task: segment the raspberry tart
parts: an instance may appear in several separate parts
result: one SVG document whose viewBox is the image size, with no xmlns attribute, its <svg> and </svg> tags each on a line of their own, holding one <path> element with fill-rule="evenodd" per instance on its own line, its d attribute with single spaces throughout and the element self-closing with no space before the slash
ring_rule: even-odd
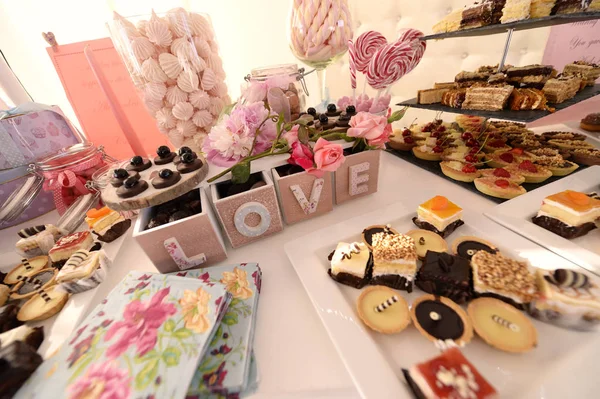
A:
<svg viewBox="0 0 600 399">
<path fill-rule="evenodd" d="M 481 177 L 493 177 L 501 179 L 505 179 L 516 184 L 521 184 L 525 182 L 525 178 L 520 174 L 515 172 L 511 172 L 504 168 L 490 168 L 488 169 L 480 169 L 479 171 Z"/>
<path fill-rule="evenodd" d="M 526 189 L 515 183 L 508 180 L 494 177 L 482 177 L 474 180 L 477 190 L 487 195 L 498 198 L 511 199 L 526 193 Z"/>
<path fill-rule="evenodd" d="M 445 161 L 440 163 L 440 166 L 443 174 L 455 180 L 465 182 L 473 182 L 480 174 L 475 165 L 469 163 L 465 163 L 457 161 Z"/>
<path fill-rule="evenodd" d="M 441 156 L 443 152 L 443 148 L 437 145 L 435 146 L 431 146 L 425 144 L 413 147 L 412 150 L 413 153 L 417 158 L 429 161 L 441 161 Z"/>
<path fill-rule="evenodd" d="M 548 169 L 542 166 L 536 165 L 529 160 L 523 160 L 518 166 L 514 165 L 507 166 L 507 169 L 511 172 L 517 173 L 522 175 L 525 179 L 525 183 L 540 183 L 546 180 L 552 176 L 552 172 Z"/>
<path fill-rule="evenodd" d="M 520 157 L 512 152 L 508 151 L 506 152 L 498 153 L 494 153 L 486 155 L 486 161 L 488 161 L 488 166 L 496 168 L 503 168 L 513 164 L 517 165 L 520 161 Z"/>
</svg>

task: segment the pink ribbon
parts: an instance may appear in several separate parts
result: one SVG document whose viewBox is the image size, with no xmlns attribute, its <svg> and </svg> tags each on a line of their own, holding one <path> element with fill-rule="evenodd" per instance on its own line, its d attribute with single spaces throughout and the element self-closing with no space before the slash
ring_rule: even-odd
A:
<svg viewBox="0 0 600 399">
<path fill-rule="evenodd" d="M 99 166 L 103 164 L 102 156 L 100 153 L 86 161 L 58 171 L 43 172 L 44 179 L 43 187 L 44 191 L 52 191 L 55 205 L 60 215 L 64 213 L 69 205 L 77 198 L 90 192 L 85 186 L 86 182 L 90 179 L 95 167 Z M 74 194 L 73 196 L 66 196 L 63 192 L 63 188 L 71 188 Z"/>
</svg>

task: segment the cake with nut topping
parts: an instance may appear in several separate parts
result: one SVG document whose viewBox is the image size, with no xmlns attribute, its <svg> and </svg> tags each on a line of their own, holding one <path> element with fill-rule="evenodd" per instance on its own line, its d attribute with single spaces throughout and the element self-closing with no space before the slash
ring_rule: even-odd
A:
<svg viewBox="0 0 600 399">
<path fill-rule="evenodd" d="M 417 269 L 417 255 L 414 240 L 409 236 L 402 234 L 393 235 L 382 233 L 377 233 L 373 235 L 373 267 L 371 284 L 376 285 L 385 285 L 395 289 L 405 290 L 412 293 L 413 282 Z"/>
</svg>

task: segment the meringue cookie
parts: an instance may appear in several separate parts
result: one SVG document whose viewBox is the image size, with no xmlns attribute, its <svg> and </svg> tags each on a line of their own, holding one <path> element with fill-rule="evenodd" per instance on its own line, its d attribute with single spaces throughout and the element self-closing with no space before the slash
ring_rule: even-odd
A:
<svg viewBox="0 0 600 399">
<path fill-rule="evenodd" d="M 158 61 L 161 68 L 169 78 L 173 79 L 177 79 L 177 78 L 183 69 L 177 57 L 172 54 L 168 53 L 163 53 L 158 56 Z"/>
<path fill-rule="evenodd" d="M 208 68 L 206 68 L 202 74 L 201 87 L 203 90 L 207 91 L 211 89 L 216 85 L 217 79 L 216 75 L 212 69 Z"/>
<path fill-rule="evenodd" d="M 192 33 L 195 35 L 199 36 L 212 37 L 213 33 L 210 23 L 205 17 L 199 14 L 195 13 L 190 13 L 188 19 Z"/>
<path fill-rule="evenodd" d="M 189 120 L 192 116 L 194 112 L 194 107 L 188 102 L 179 102 L 173 107 L 172 112 L 174 117 L 180 120 L 185 121 Z"/>
<path fill-rule="evenodd" d="M 179 133 L 184 137 L 189 137 L 193 136 L 196 132 L 197 129 L 195 124 L 191 121 L 190 120 L 182 121 L 181 120 L 177 122 L 176 128 Z"/>
<path fill-rule="evenodd" d="M 182 146 L 184 142 L 184 138 L 182 134 L 176 129 L 171 129 L 167 134 L 168 137 L 170 142 L 176 147 L 180 147 Z"/>
<path fill-rule="evenodd" d="M 202 90 L 197 90 L 191 93 L 190 92 L 189 99 L 190 103 L 199 109 L 207 109 L 210 103 L 210 98 L 207 93 Z"/>
<path fill-rule="evenodd" d="M 201 128 L 205 128 L 210 126 L 212 123 L 214 118 L 210 112 L 206 110 L 199 110 L 193 114 L 192 120 L 195 125 Z"/>
<path fill-rule="evenodd" d="M 122 27 L 135 29 L 137 30 L 134 24 L 126 18 L 122 16 L 115 11 L 113 11 L 113 19 L 114 21 L 118 21 Z"/>
<path fill-rule="evenodd" d="M 171 45 L 172 41 L 172 34 L 167 23 L 159 18 L 152 10 L 152 15 L 146 26 L 146 35 L 150 41 L 158 46 L 162 47 L 166 47 Z"/>
<path fill-rule="evenodd" d="M 146 107 L 150 112 L 152 114 L 154 114 L 160 110 L 163 104 L 162 101 L 158 101 L 150 99 L 146 97 L 144 97 L 143 102 Z"/>
<path fill-rule="evenodd" d="M 210 99 L 210 103 L 208 109 L 211 114 L 216 117 L 218 117 L 223 109 L 225 105 L 224 101 L 220 98 L 216 97 L 211 97 Z"/>
<path fill-rule="evenodd" d="M 194 36 L 193 38 L 193 42 L 197 52 L 201 57 L 206 58 L 210 56 L 212 52 L 212 51 L 209 44 L 208 43 L 203 37 L 199 36 Z"/>
<path fill-rule="evenodd" d="M 228 93 L 228 89 L 225 83 L 223 82 L 218 82 L 208 93 L 212 96 L 221 98 L 227 95 Z"/>
<path fill-rule="evenodd" d="M 145 36 L 146 34 L 146 29 L 148 22 L 147 20 L 141 20 L 137 22 L 136 27 L 138 31 L 140 34 Z"/>
<path fill-rule="evenodd" d="M 159 125 L 157 125 L 158 129 L 161 133 L 166 135 L 167 134 L 168 134 L 171 129 L 166 128 Z"/>
<path fill-rule="evenodd" d="M 164 83 L 153 83 L 151 82 L 144 85 L 144 93 L 145 97 L 149 99 L 149 101 L 160 102 L 165 96 L 167 89 Z"/>
<path fill-rule="evenodd" d="M 218 53 L 219 48 L 217 43 L 216 41 L 211 39 L 212 40 L 208 40 L 208 43 L 210 47 L 213 52 Z"/>
<path fill-rule="evenodd" d="M 168 87 L 166 94 L 166 102 L 171 105 L 173 106 L 178 103 L 180 102 L 184 102 L 188 100 L 188 94 L 181 90 L 178 86 L 175 85 L 173 86 Z"/>
<path fill-rule="evenodd" d="M 135 86 L 139 88 L 143 87 L 146 82 L 142 76 L 139 73 L 135 72 L 131 72 L 130 75 Z"/>
<path fill-rule="evenodd" d="M 180 61 L 183 65 L 183 69 L 189 71 L 197 73 L 204 71 L 207 67 L 205 61 L 197 55 L 195 54 L 187 56 L 187 58 L 180 57 Z"/>
<path fill-rule="evenodd" d="M 139 36 L 141 37 L 135 37 L 131 42 L 131 48 L 134 55 L 139 61 L 143 61 L 151 57 L 156 53 L 156 49 L 154 45 L 145 37 Z"/>
<path fill-rule="evenodd" d="M 158 127 L 163 129 L 167 131 L 167 133 L 169 129 L 175 128 L 177 121 L 173 115 L 171 109 L 167 107 L 164 107 L 156 113 L 155 117 L 157 121 Z"/>
<path fill-rule="evenodd" d="M 210 69 L 211 68 L 216 74 L 216 70 L 221 69 L 223 68 L 222 63 L 222 61 L 218 54 L 214 52 L 213 51 L 207 59 L 206 58 L 206 63 Z"/>
<path fill-rule="evenodd" d="M 189 35 L 191 36 L 192 32 L 190 24 L 188 20 L 188 14 L 186 10 L 180 7 L 173 9 L 169 10 L 166 15 L 166 18 L 170 25 L 171 31 L 178 37 L 183 37 Z"/>
<path fill-rule="evenodd" d="M 199 81 L 198 75 L 194 73 L 186 71 L 182 71 L 179 75 L 177 79 L 177 84 L 179 88 L 185 92 L 190 93 L 198 89 Z"/>
<path fill-rule="evenodd" d="M 163 71 L 158 63 L 155 59 L 149 58 L 143 62 L 141 68 L 143 77 L 148 81 L 158 83 L 164 83 L 168 78 L 166 74 Z"/>
</svg>

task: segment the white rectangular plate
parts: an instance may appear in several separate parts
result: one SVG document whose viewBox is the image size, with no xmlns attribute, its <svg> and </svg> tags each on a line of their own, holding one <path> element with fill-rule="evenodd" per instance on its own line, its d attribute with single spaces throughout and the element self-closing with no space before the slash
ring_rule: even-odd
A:
<svg viewBox="0 0 600 399">
<path fill-rule="evenodd" d="M 411 394 L 404 382 L 401 369 L 429 359 L 439 354 L 438 350 L 411 325 L 400 334 L 384 335 L 371 331 L 362 324 L 356 312 L 356 300 L 361 291 L 335 282 L 327 274 L 329 264 L 327 257 L 340 241 L 359 241 L 362 230 L 370 225 L 390 223 L 399 232 L 406 232 L 415 228 L 411 220 L 419 203 L 427 199 L 418 197 L 419 201 L 398 203 L 320 230 L 284 245 L 286 252 L 340 356 L 351 376 L 360 395 L 365 398 L 412 398 Z M 528 353 L 519 355 L 502 352 L 491 347 L 476 337 L 462 350 L 465 355 L 500 393 L 500 397 L 513 398 L 538 398 L 593 397 L 597 385 L 593 370 L 595 361 L 600 355 L 600 334 L 575 332 L 533 320 L 539 334 L 538 347 Z M 570 262 L 503 228 L 483 217 L 466 211 L 464 215 L 465 224 L 449 237 L 448 244 L 462 235 L 474 235 L 495 243 L 504 254 L 529 260 L 533 266 L 544 268 L 578 268 Z M 399 291 L 409 304 L 424 293 L 417 288 L 411 294 Z"/>
<path fill-rule="evenodd" d="M 569 240 L 534 224 L 531 219 L 539 210 L 543 199 L 548 196 L 569 189 L 584 192 L 600 192 L 600 166 L 593 166 L 513 199 L 497 206 L 485 215 L 500 224 L 590 271 L 600 275 L 600 229 L 593 230 L 585 236 Z"/>
</svg>

